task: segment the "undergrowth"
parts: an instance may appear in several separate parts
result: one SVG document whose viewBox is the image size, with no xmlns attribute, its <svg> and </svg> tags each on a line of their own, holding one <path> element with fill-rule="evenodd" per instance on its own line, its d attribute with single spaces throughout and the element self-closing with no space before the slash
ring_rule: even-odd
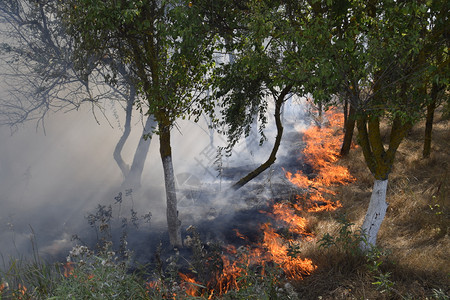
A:
<svg viewBox="0 0 450 300">
<path fill-rule="evenodd" d="M 449 240 L 449 160 L 448 121 L 438 121 L 434 133 L 434 151 L 429 159 L 424 160 L 420 158 L 423 127 L 416 127 L 399 149 L 399 154 L 390 181 L 388 200 L 390 204 L 386 218 L 380 230 L 377 247 L 372 247 L 368 252 L 362 252 L 359 246 L 367 241 L 360 228 L 371 189 L 371 180 L 359 149 L 352 150 L 349 158 L 342 159 L 340 163 L 349 165 L 352 173 L 358 180 L 350 185 L 340 188 L 338 196 L 344 206 L 335 212 L 322 212 L 309 217 L 311 231 L 316 233 L 315 241 L 291 249 L 290 255 L 295 256 L 301 254 L 312 259 L 317 268 L 312 274 L 296 281 L 288 280 L 281 267 L 274 263 L 263 267 L 247 264 L 239 265 L 240 271 L 228 282 L 219 282 L 213 277 L 224 271 L 224 245 L 207 243 L 201 240 L 194 228 L 190 228 L 186 246 L 190 251 L 190 256 L 186 257 L 178 251 L 168 256 L 161 245 L 154 255 L 154 266 L 136 266 L 133 260 L 133 254 L 127 247 L 127 235 L 129 227 L 150 219 L 151 214 L 140 216 L 132 210 L 129 217 L 120 219 L 121 234 L 116 245 L 112 243 L 111 222 L 113 214 L 110 206 L 98 206 L 96 213 L 88 215 L 88 222 L 96 232 L 97 245 L 89 248 L 79 240 L 64 263 L 48 263 L 39 256 L 38 249 L 34 246 L 34 257 L 30 260 L 19 258 L 4 258 L 1 270 L 0 299 L 222 299 L 437 299 L 442 300 L 449 299 L 450 271 L 448 258 Z M 234 255 L 245 258 L 247 248 L 241 247 Z M 193 274 L 197 280 L 189 282 L 181 274 Z M 233 288 L 221 295 L 220 288 L 228 284 Z M 120 206 L 123 198 L 119 194 L 115 204 Z"/>
</svg>

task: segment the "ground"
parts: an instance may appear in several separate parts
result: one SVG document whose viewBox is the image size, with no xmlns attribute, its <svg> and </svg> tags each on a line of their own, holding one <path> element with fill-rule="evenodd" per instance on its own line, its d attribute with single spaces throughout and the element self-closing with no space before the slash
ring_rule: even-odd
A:
<svg viewBox="0 0 450 300">
<path fill-rule="evenodd" d="M 411 131 L 399 148 L 395 164 L 389 179 L 387 200 L 389 204 L 387 214 L 378 236 L 378 246 L 387 253 L 380 268 L 383 274 L 389 273 L 389 281 L 393 283 L 391 291 L 382 293 L 373 273 L 367 272 L 367 261 L 344 253 L 320 250 L 314 244 L 306 248 L 303 253 L 317 263 L 318 267 L 315 273 L 297 285 L 301 298 L 312 299 L 425 299 L 448 299 L 450 283 L 450 239 L 449 235 L 450 215 L 450 122 L 438 114 L 434 126 L 431 158 L 422 159 L 424 122 L 418 123 Z M 339 164 L 348 166 L 353 176 L 357 179 L 354 183 L 337 188 L 339 192 L 337 196 L 343 207 L 333 212 L 324 212 L 309 216 L 310 229 L 319 238 L 327 232 L 336 235 L 339 227 L 336 220 L 339 215 L 345 214 L 350 222 L 356 223 L 351 229 L 355 230 L 362 224 L 371 194 L 373 178 L 366 166 L 360 147 L 351 151 L 349 156 L 340 160 Z M 388 127 L 384 126 L 383 135 L 388 137 Z"/>
</svg>

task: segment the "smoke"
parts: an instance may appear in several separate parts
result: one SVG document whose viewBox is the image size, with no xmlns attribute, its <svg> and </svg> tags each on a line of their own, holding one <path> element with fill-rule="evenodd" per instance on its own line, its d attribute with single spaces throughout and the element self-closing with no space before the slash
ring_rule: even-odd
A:
<svg viewBox="0 0 450 300">
<path fill-rule="evenodd" d="M 128 237 L 141 250 L 145 247 L 156 247 L 157 239 L 165 239 L 165 196 L 162 165 L 159 156 L 158 136 L 154 135 L 142 177 L 142 189 L 134 191 L 121 191 L 122 178 L 120 171 L 113 159 L 113 150 L 120 137 L 124 115 L 112 105 L 106 105 L 107 119 L 98 116 L 100 125 L 87 106 L 78 111 L 50 114 L 45 120 L 45 132 L 33 122 L 26 123 L 12 135 L 8 128 L 0 128 L 0 204 L 0 253 L 5 256 L 30 255 L 32 250 L 32 237 L 39 248 L 40 254 L 58 259 L 64 257 L 75 243 L 71 238 L 75 234 L 88 241 L 95 241 L 95 232 L 87 223 L 86 216 L 95 212 L 97 205 L 114 205 L 113 217 L 129 216 L 131 209 L 140 217 L 151 211 L 152 216 L 150 225 Z M 172 131 L 172 142 L 174 167 L 177 180 L 180 219 L 184 230 L 187 226 L 215 222 L 212 235 L 219 235 L 220 224 L 235 223 L 237 218 L 248 218 L 244 210 L 264 205 L 271 195 L 253 190 L 254 185 L 238 193 L 224 193 L 233 182 L 267 159 L 270 152 L 275 134 L 271 112 L 266 132 L 268 142 L 251 154 L 248 149 L 248 140 L 239 142 L 229 157 L 218 155 L 217 149 L 226 145 L 225 138 L 211 132 L 204 118 L 197 125 L 191 121 L 180 121 Z M 285 134 L 305 126 L 301 101 L 292 99 L 286 104 L 284 113 Z M 133 131 L 123 151 L 124 160 L 130 164 L 137 144 L 142 135 L 142 123 L 137 115 L 133 121 Z M 123 192 L 124 200 L 120 207 L 113 198 Z M 283 142 L 278 157 L 290 155 Z M 267 172 L 256 180 L 263 183 L 271 175 Z M 282 165 L 277 164 L 271 169 L 282 175 Z M 250 194 L 253 201 L 242 200 Z M 259 143 L 259 137 L 249 143 Z"/>
</svg>

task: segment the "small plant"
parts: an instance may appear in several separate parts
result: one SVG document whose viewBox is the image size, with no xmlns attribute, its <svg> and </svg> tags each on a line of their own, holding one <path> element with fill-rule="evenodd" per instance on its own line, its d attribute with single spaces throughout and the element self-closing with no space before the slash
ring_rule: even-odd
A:
<svg viewBox="0 0 450 300">
<path fill-rule="evenodd" d="M 395 283 L 390 280 L 390 275 L 392 275 L 388 272 L 385 273 L 379 272 L 379 274 L 374 277 L 377 280 L 371 284 L 378 286 L 377 287 L 377 290 L 379 290 L 381 294 L 382 293 L 388 292 L 389 293 L 392 289 L 394 284 Z"/>
<path fill-rule="evenodd" d="M 359 229 L 353 232 L 352 228 L 355 224 L 350 222 L 345 215 L 341 215 L 338 219 L 340 225 L 337 237 L 334 237 L 328 233 L 325 233 L 322 238 L 318 241 L 319 245 L 319 248 L 323 248 L 327 249 L 333 247 L 335 247 L 341 252 L 355 256 L 361 255 L 362 252 L 359 245 L 366 242 L 366 235 Z"/>
<path fill-rule="evenodd" d="M 179 263 L 180 257 L 179 252 L 175 249 L 175 253 L 168 258 L 164 260 L 163 257 L 163 251 L 162 244 L 161 241 L 156 250 L 155 255 L 155 259 L 156 265 L 152 275 L 153 280 L 150 280 L 147 284 L 147 288 L 148 294 L 151 299 L 166 299 L 172 296 L 181 294 L 182 289 L 179 283 L 179 270 L 180 268 Z"/>
<path fill-rule="evenodd" d="M 23 257 L 17 258 L 10 257 L 6 262 L 2 255 L 3 264 L 0 270 L 0 299 L 44 299 L 55 287 L 59 281 L 59 269 L 57 265 L 48 263 L 41 258 L 38 249 L 35 234 L 32 228 L 31 240 L 33 255 L 31 259 Z"/>
<path fill-rule="evenodd" d="M 97 237 L 97 244 L 94 251 L 83 245 L 76 245 L 70 252 L 66 262 L 60 272 L 61 280 L 53 292 L 51 299 L 149 299 L 149 295 L 143 278 L 129 272 L 130 268 L 132 253 L 127 247 L 128 228 L 130 224 L 137 228 L 141 219 L 146 222 L 150 222 L 151 212 L 139 218 L 132 207 L 129 218 L 120 216 L 123 200 L 121 192 L 115 198 L 114 207 L 118 206 L 118 217 L 121 231 L 118 250 L 114 250 L 112 241 L 113 233 L 114 210 L 112 205 L 98 205 L 95 213 L 90 214 L 86 217 L 90 226 L 94 229 Z M 127 190 L 125 196 L 131 198 L 131 190 Z M 81 242 L 80 238 L 75 239 Z"/>
<path fill-rule="evenodd" d="M 440 288 L 438 289 L 433 288 L 432 291 L 432 299 L 441 300 L 448 300 L 450 299 L 448 295 L 443 291 Z"/>
<path fill-rule="evenodd" d="M 75 246 L 70 253 L 60 275 L 65 278 L 59 283 L 50 299 L 145 299 L 149 299 L 142 282 L 135 275 L 127 273 L 127 261 L 118 260 L 119 258 L 112 249 L 112 242 L 106 242 L 100 251 L 96 253 L 85 246 Z"/>
<path fill-rule="evenodd" d="M 380 272 L 380 267 L 385 260 L 389 253 L 390 252 L 381 249 L 377 247 L 371 247 L 370 250 L 365 253 L 367 263 L 366 265 L 371 272 L 374 273 Z"/>
<path fill-rule="evenodd" d="M 385 250 L 380 249 L 379 247 L 373 246 L 370 250 L 365 253 L 366 259 L 366 265 L 369 270 L 369 272 L 373 274 L 375 281 L 371 283 L 376 286 L 377 290 L 383 293 L 389 293 L 396 290 L 393 289 L 394 283 L 390 278 L 391 275 L 390 272 L 383 272 L 380 267 L 386 259 L 389 254 L 389 252 Z"/>
<path fill-rule="evenodd" d="M 383 272 L 380 268 L 388 255 L 388 252 L 376 247 L 371 247 L 370 250 L 365 252 L 361 250 L 360 245 L 367 245 L 366 235 L 360 229 L 356 230 L 352 230 L 353 223 L 349 222 L 347 218 L 343 215 L 338 220 L 340 226 L 337 237 L 334 237 L 328 233 L 324 234 L 322 238 L 318 242 L 320 248 L 328 249 L 334 247 L 340 252 L 353 257 L 365 257 L 366 261 L 366 266 L 369 272 L 373 275 L 375 280 L 372 284 L 376 286 L 377 290 L 383 293 L 389 293 L 394 290 L 393 288 L 394 282 L 390 279 L 391 274 L 388 272 Z"/>
</svg>

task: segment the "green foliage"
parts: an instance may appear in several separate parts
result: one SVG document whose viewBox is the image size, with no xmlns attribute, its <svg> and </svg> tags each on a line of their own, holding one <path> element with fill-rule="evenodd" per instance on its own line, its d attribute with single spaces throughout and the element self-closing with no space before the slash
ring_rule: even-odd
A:
<svg viewBox="0 0 450 300">
<path fill-rule="evenodd" d="M 319 248 L 323 248 L 327 249 L 331 247 L 336 247 L 340 252 L 354 256 L 357 256 L 362 254 L 360 247 L 361 243 L 366 243 L 366 238 L 362 231 L 359 229 L 355 231 L 352 230 L 352 226 L 356 224 L 350 222 L 345 215 L 341 215 L 337 220 L 340 225 L 337 237 L 332 237 L 329 233 L 325 233 L 323 237 L 318 241 L 319 245 Z"/>
<path fill-rule="evenodd" d="M 141 0 L 121 2 L 114 1 L 70 0 L 61 7 L 61 16 L 65 21 L 69 33 L 75 38 L 75 62 L 80 71 L 89 70 L 91 65 L 101 65 L 110 72 L 109 77 L 113 78 L 117 71 L 111 63 L 121 63 L 126 67 L 145 102 L 138 104 L 143 113 L 153 114 L 160 124 L 170 125 L 179 117 L 189 115 L 198 115 L 208 105 L 204 98 L 200 101 L 200 93 L 207 88 L 208 82 L 206 75 L 214 64 L 212 58 L 212 44 L 214 37 L 196 7 L 189 7 L 187 1 L 163 1 Z"/>
<path fill-rule="evenodd" d="M 380 272 L 379 274 L 374 276 L 374 278 L 377 280 L 371 284 L 378 286 L 377 287 L 377 290 L 379 290 L 381 294 L 382 293 L 389 292 L 391 291 L 394 284 L 395 283 L 390 280 L 390 276 L 391 274 L 389 272 L 383 273 Z"/>
<path fill-rule="evenodd" d="M 392 281 L 390 272 L 383 272 L 382 265 L 386 260 L 389 252 L 374 246 L 367 251 L 361 251 L 360 243 L 367 244 L 367 240 L 365 235 L 360 229 L 356 230 L 352 230 L 353 223 L 349 222 L 345 215 L 339 217 L 338 221 L 340 225 L 338 235 L 334 237 L 327 233 L 318 241 L 319 245 L 319 248 L 323 248 L 328 249 L 333 248 L 337 249 L 340 253 L 354 257 L 364 257 L 366 261 L 365 267 L 367 268 L 369 273 L 373 275 L 374 282 L 371 283 L 382 293 L 389 293 L 393 291 L 394 282 Z"/>
<path fill-rule="evenodd" d="M 134 299 L 149 299 L 146 293 L 143 282 L 134 275 L 128 273 L 127 262 L 119 260 L 112 248 L 112 243 L 106 243 L 103 248 L 97 254 L 83 246 L 76 246 L 70 253 L 64 272 L 65 279 L 58 284 L 50 299 Z"/>
<path fill-rule="evenodd" d="M 41 299 L 46 295 L 50 294 L 57 285 L 59 281 L 59 269 L 56 265 L 52 265 L 41 261 L 28 261 L 24 258 L 18 259 L 11 258 L 7 266 L 4 260 L 1 273 L 0 292 L 0 299 L 5 296 L 5 299 L 27 299 Z"/>
<path fill-rule="evenodd" d="M 300 77 L 296 78 L 298 83 L 289 75 L 292 68 L 289 62 L 284 59 L 283 48 L 288 44 L 280 38 L 280 24 L 284 22 L 285 14 L 284 10 L 277 10 L 280 6 L 279 1 L 249 1 L 228 14 L 228 18 L 239 21 L 231 23 L 234 34 L 231 39 L 227 31 L 218 34 L 222 37 L 218 41 L 217 47 L 224 55 L 228 55 L 229 61 L 218 65 L 214 70 L 213 77 L 213 99 L 220 109 L 220 116 L 214 125 L 218 128 L 219 132 L 227 135 L 228 141 L 227 154 L 241 137 L 249 135 L 252 125 L 258 121 L 258 131 L 261 135 L 260 145 L 266 140 L 264 130 L 267 123 L 267 114 L 270 101 L 275 101 L 284 89 L 289 87 L 288 92 L 292 90 L 291 86 L 300 87 Z"/>
<path fill-rule="evenodd" d="M 423 89 L 424 84 L 429 84 L 432 78 L 437 76 L 445 82 L 449 79 L 444 61 L 448 51 L 445 42 L 444 30 L 446 17 L 441 14 L 449 8 L 441 1 L 410 1 L 403 3 L 392 1 L 375 2 L 359 1 L 315 1 L 308 4 L 300 2 L 292 8 L 294 12 L 290 19 L 289 37 L 295 37 L 296 44 L 307 46 L 298 52 L 288 51 L 292 63 L 297 66 L 297 74 L 306 71 L 315 74 L 305 81 L 305 90 L 313 95 L 315 100 L 329 100 L 332 95 L 338 95 L 351 101 L 358 109 L 358 114 L 387 115 L 391 117 L 400 116 L 405 120 L 417 120 L 422 113 L 427 97 Z"/>
<path fill-rule="evenodd" d="M 369 270 L 373 275 L 375 280 L 372 284 L 376 285 L 377 289 L 382 293 L 390 293 L 392 290 L 394 284 L 395 283 L 391 281 L 390 276 L 391 276 L 390 272 L 383 272 L 380 267 L 386 259 L 389 253 L 386 251 L 384 251 L 377 247 L 372 247 L 369 251 L 365 253 L 367 264 L 366 265 Z"/>
<path fill-rule="evenodd" d="M 60 281 L 60 269 L 58 264 L 50 264 L 41 258 L 38 250 L 34 232 L 32 230 L 31 242 L 33 253 L 32 259 L 23 257 L 17 258 L 10 257 L 7 263 L 2 255 L 2 262 L 3 264 L 0 269 L 0 300 L 3 296 L 7 299 L 43 299 L 53 291 Z"/>
</svg>

